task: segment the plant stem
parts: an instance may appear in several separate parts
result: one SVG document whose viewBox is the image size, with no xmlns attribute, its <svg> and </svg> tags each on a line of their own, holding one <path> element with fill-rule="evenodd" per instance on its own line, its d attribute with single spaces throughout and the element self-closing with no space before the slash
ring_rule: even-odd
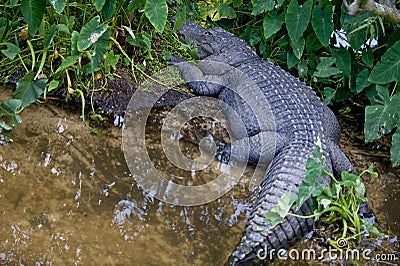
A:
<svg viewBox="0 0 400 266">
<path fill-rule="evenodd" d="M 27 43 L 29 47 L 31 52 L 32 62 L 32 67 L 31 69 L 33 72 L 34 68 L 34 67 L 36 63 L 36 59 L 35 54 L 32 43 L 28 40 L 27 39 Z"/>
</svg>

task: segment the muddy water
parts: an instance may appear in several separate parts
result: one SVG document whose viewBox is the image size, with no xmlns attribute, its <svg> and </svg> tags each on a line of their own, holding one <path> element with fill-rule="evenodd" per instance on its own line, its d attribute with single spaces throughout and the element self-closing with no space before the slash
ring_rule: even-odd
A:
<svg viewBox="0 0 400 266">
<path fill-rule="evenodd" d="M 197 207 L 182 207 L 168 205 L 150 197 L 139 188 L 129 173 L 121 148 L 121 129 L 111 128 L 105 138 L 91 134 L 78 115 L 53 106 L 37 105 L 30 108 L 21 114 L 23 121 L 13 132 L 13 143 L 0 146 L 0 263 L 18 263 L 27 264 L 55 262 L 57 264 L 120 264 L 129 265 L 216 264 L 224 263 L 237 242 L 243 229 L 245 213 L 249 208 L 246 198 L 244 187 L 239 185 L 234 191 L 214 202 Z M 154 154 L 154 162 L 162 168 L 163 159 L 156 156 L 157 143 L 149 143 L 149 154 Z M 192 147 L 186 146 L 187 152 L 191 153 Z"/>
<path fill-rule="evenodd" d="M 121 151 L 121 129 L 110 128 L 104 137 L 93 136 L 77 114 L 49 105 L 36 105 L 21 113 L 24 122 L 13 130 L 13 143 L 0 146 L 0 263 L 31 265 L 37 263 L 76 264 L 90 265 L 97 264 L 146 265 L 219 265 L 224 263 L 238 241 L 244 226 L 246 214 L 250 208 L 248 192 L 245 188 L 245 183 L 239 183 L 234 190 L 214 202 L 196 207 L 182 207 L 165 204 L 147 195 L 138 186 L 130 174 Z M 385 167 L 381 161 L 382 180 L 366 180 L 372 205 L 380 222 L 379 227 L 399 236 L 399 172 Z M 159 134 L 149 135 L 149 152 L 154 163 L 169 173 L 169 166 L 159 154 Z M 350 155 L 360 169 L 371 160 L 380 162 L 378 158 L 366 156 L 364 150 L 354 146 Z M 218 166 L 214 165 L 198 176 L 188 175 L 194 182 L 204 182 L 204 176 L 211 180 Z M 194 136 L 187 136 L 188 141 L 182 147 L 189 157 L 196 154 L 197 150 L 190 140 Z M 150 132 L 161 119 L 156 115 L 149 127 Z M 390 252 L 394 252 L 395 247 L 389 246 Z M 4 91 L 0 99 L 8 96 Z M 304 247 L 304 241 L 298 244 Z"/>
</svg>

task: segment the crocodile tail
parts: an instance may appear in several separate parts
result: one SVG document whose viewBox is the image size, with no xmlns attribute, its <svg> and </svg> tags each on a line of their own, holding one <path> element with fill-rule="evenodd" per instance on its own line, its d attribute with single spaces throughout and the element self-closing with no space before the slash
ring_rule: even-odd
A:
<svg viewBox="0 0 400 266">
<path fill-rule="evenodd" d="M 229 262 L 230 265 L 245 265 L 272 259 L 280 249 L 286 248 L 295 243 L 297 239 L 301 237 L 306 233 L 312 230 L 314 221 L 311 219 L 304 219 L 291 216 L 286 217 L 280 224 L 273 228 L 265 222 L 265 213 L 276 205 L 278 201 L 285 193 L 290 192 L 295 196 L 298 194 L 298 188 L 305 175 L 305 167 L 307 158 L 311 155 L 312 145 L 307 145 L 307 148 L 304 143 L 297 145 L 287 145 L 273 160 L 269 168 L 261 185 L 260 191 L 255 204 L 240 241 L 236 249 L 231 255 Z M 311 214 L 311 198 L 303 204 L 297 214 L 306 215 Z M 324 182 L 326 180 L 320 180 L 320 182 Z"/>
</svg>

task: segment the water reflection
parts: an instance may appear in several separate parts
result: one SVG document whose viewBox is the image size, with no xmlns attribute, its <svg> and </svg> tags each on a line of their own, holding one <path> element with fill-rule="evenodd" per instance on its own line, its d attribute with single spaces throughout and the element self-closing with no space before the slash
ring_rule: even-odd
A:
<svg viewBox="0 0 400 266">
<path fill-rule="evenodd" d="M 222 264 L 233 249 L 241 234 L 246 213 L 249 207 L 247 203 L 247 193 L 244 184 L 239 184 L 231 193 L 212 203 L 196 207 L 182 207 L 165 204 L 147 195 L 137 184 L 127 169 L 121 149 L 121 130 L 116 128 L 111 129 L 106 139 L 91 135 L 78 116 L 51 106 L 34 106 L 22 114 L 24 122 L 13 131 L 14 143 L 0 147 L 0 263 L 12 264 L 56 263 L 61 264 L 167 264 Z M 154 156 L 154 160 L 161 169 L 166 169 L 165 158 Z M 196 151 L 194 143 L 187 143 L 186 150 L 194 156 Z M 157 140 L 150 145 L 149 154 L 156 154 Z M 214 178 L 213 167 L 210 167 L 205 178 Z M 190 173 L 186 173 L 193 180 L 200 179 Z"/>
</svg>

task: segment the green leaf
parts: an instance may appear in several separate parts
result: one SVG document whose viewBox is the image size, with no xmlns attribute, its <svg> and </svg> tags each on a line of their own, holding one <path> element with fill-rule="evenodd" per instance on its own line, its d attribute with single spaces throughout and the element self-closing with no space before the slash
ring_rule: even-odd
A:
<svg viewBox="0 0 400 266">
<path fill-rule="evenodd" d="M 264 39 L 268 39 L 281 29 L 282 25 L 284 22 L 284 14 L 278 15 L 276 10 L 272 10 L 274 11 L 269 12 L 264 16 L 263 23 L 263 27 Z"/>
<path fill-rule="evenodd" d="M 337 91 L 329 87 L 325 87 L 324 90 L 324 98 L 323 103 L 327 105 L 329 105 L 334 97 L 335 97 L 336 92 Z"/>
<path fill-rule="evenodd" d="M 233 6 L 234 8 L 238 8 L 238 7 L 242 6 L 243 2 L 243 0 L 233 0 Z"/>
<path fill-rule="evenodd" d="M 329 5 L 323 10 L 318 6 L 314 6 L 311 23 L 316 35 L 320 42 L 324 47 L 328 46 L 330 39 L 330 37 L 333 31 L 333 7 Z"/>
<path fill-rule="evenodd" d="M 20 109 L 22 102 L 21 100 L 17 99 L 9 99 L 5 101 L 0 105 L 0 117 L 4 115 L 9 116 L 11 116 L 18 112 L 19 108 Z"/>
<path fill-rule="evenodd" d="M 59 31 L 67 34 L 70 35 L 70 31 L 67 25 L 63 24 L 58 24 L 56 25 Z"/>
<path fill-rule="evenodd" d="M 24 19 L 27 23 L 29 27 L 28 26 L 28 31 L 31 36 L 35 35 L 41 24 L 46 8 L 46 0 L 22 0 L 21 5 L 21 12 L 24 17 Z"/>
<path fill-rule="evenodd" d="M 342 47 L 338 48 L 340 49 L 333 48 L 332 47 L 331 52 L 333 56 L 336 60 L 335 62 L 337 67 L 341 70 L 344 76 L 349 76 L 351 72 L 351 57 L 350 53 L 346 48 Z"/>
<path fill-rule="evenodd" d="M 400 82 L 400 41 L 396 42 L 391 48 L 387 50 L 380 60 L 375 66 L 372 71 L 368 80 L 372 83 L 381 84 L 389 83 L 393 81 Z"/>
<path fill-rule="evenodd" d="M 146 1 L 147 0 L 130 0 L 129 4 L 128 5 L 128 12 L 130 13 L 144 6 Z"/>
<path fill-rule="evenodd" d="M 52 80 L 47 86 L 47 92 L 50 92 L 58 88 L 58 87 L 60 83 L 60 82 L 56 80 Z"/>
<path fill-rule="evenodd" d="M 297 67 L 298 75 L 300 79 L 303 79 L 307 77 L 308 71 L 308 67 L 305 62 L 302 62 L 297 65 Z"/>
<path fill-rule="evenodd" d="M 110 73 L 111 69 L 111 68 L 115 70 L 120 57 L 120 55 L 115 55 L 113 50 L 112 50 L 106 54 L 104 60 L 104 68 L 106 73 Z M 164 53 L 163 51 L 162 53 Z"/>
<path fill-rule="evenodd" d="M 65 59 L 58 68 L 55 73 L 58 73 L 72 66 L 78 61 L 79 57 L 79 55 L 75 55 L 77 56 L 69 56 L 65 58 Z"/>
<path fill-rule="evenodd" d="M 27 106 L 36 101 L 43 92 L 44 92 L 47 79 L 42 79 L 34 80 L 34 72 L 30 70 L 25 76 L 18 80 L 15 92 L 13 94 L 13 99 L 18 99 L 22 101 L 21 104 L 21 108 L 23 108 Z"/>
<path fill-rule="evenodd" d="M 377 105 L 367 106 L 365 109 L 365 121 L 364 128 L 365 140 L 367 143 L 379 138 L 386 134 L 390 133 L 398 124 L 399 119 L 400 115 L 398 106 L 400 106 L 400 94 L 397 94 L 389 98 L 383 105 Z"/>
<path fill-rule="evenodd" d="M 166 0 L 146 0 L 146 3 L 144 7 L 144 11 L 146 16 L 149 20 L 150 22 L 158 32 L 162 33 L 166 24 L 168 13 L 168 7 L 166 3 Z"/>
<path fill-rule="evenodd" d="M 304 50 L 305 44 L 305 40 L 302 35 L 297 41 L 290 41 L 290 44 L 293 50 L 292 50 L 297 59 L 301 59 Z"/>
<path fill-rule="evenodd" d="M 294 51 L 289 51 L 286 53 L 287 57 L 287 65 L 288 69 L 290 69 L 294 67 L 300 60 L 297 58 L 293 52 Z"/>
<path fill-rule="evenodd" d="M 83 26 L 79 34 L 78 42 L 77 43 L 77 47 L 80 52 L 84 51 L 97 41 L 104 33 L 108 29 L 108 25 L 105 25 L 99 26 L 100 21 L 100 17 L 96 16 Z"/>
<path fill-rule="evenodd" d="M 373 66 L 374 60 L 374 54 L 369 50 L 365 51 L 365 49 L 362 53 L 362 61 L 370 68 L 374 67 Z"/>
<path fill-rule="evenodd" d="M 324 188 L 318 181 L 318 178 L 324 174 L 324 160 L 321 149 L 318 145 L 313 151 L 313 157 L 308 158 L 306 164 L 306 173 L 305 177 L 299 187 L 299 192 L 298 197 L 296 200 L 296 211 L 298 211 L 307 199 L 313 196 L 317 196 L 323 192 Z"/>
<path fill-rule="evenodd" d="M 372 225 L 372 223 L 367 220 L 363 219 L 363 224 L 368 232 L 371 234 L 373 234 L 379 237 L 384 237 L 385 235 L 383 233 L 379 232 L 379 231 L 376 227 Z"/>
<path fill-rule="evenodd" d="M 71 56 L 76 56 L 80 55 L 80 51 L 79 53 L 77 45 L 79 37 L 79 33 L 77 31 L 73 31 L 71 35 Z"/>
<path fill-rule="evenodd" d="M 106 20 L 110 19 L 113 15 L 115 11 L 116 4 L 116 0 L 106 0 L 102 10 L 105 20 Z"/>
<path fill-rule="evenodd" d="M 5 50 L 1 50 L 1 52 L 11 60 L 15 58 L 15 57 L 20 51 L 19 47 L 14 44 L 10 43 L 6 43 L 7 47 L 7 49 Z"/>
<path fill-rule="evenodd" d="M 307 35 L 306 40 L 306 51 L 309 53 L 316 51 L 323 47 L 323 46 L 318 39 L 315 33 L 313 32 L 309 32 L 311 33 Z M 314 53 L 313 54 L 314 56 Z"/>
<path fill-rule="evenodd" d="M 399 166 L 400 164 L 400 131 L 398 128 L 394 134 L 393 134 L 391 143 L 392 145 L 391 149 L 390 150 L 392 166 L 395 167 Z"/>
<path fill-rule="evenodd" d="M 356 93 L 358 94 L 366 88 L 372 84 L 368 81 L 369 72 L 368 69 L 363 69 L 362 71 L 357 74 L 356 83 Z"/>
<path fill-rule="evenodd" d="M 270 210 L 265 213 L 266 221 L 266 223 L 271 225 L 271 228 L 273 228 L 281 222 L 288 214 L 291 208 L 291 207 L 295 201 L 295 198 L 291 196 L 291 192 L 286 192 L 278 201 L 277 205 L 275 206 Z"/>
<path fill-rule="evenodd" d="M 9 118 L 8 119 L 7 123 L 1 120 L 0 121 L 0 127 L 1 127 L 6 130 L 11 130 L 14 126 L 18 125 L 22 121 L 21 117 L 17 114 L 18 111 L 21 107 L 22 101 L 18 99 L 9 99 L 5 101 L 0 105 L 0 118 L 4 117 L 2 116 L 6 116 Z"/>
<path fill-rule="evenodd" d="M 273 0 L 251 0 L 252 6 L 253 6 L 252 11 L 252 15 L 256 15 L 273 10 L 275 3 L 275 1 Z"/>
<path fill-rule="evenodd" d="M 99 12 L 103 9 L 104 3 L 105 5 L 106 0 L 92 0 L 93 3 L 95 7 L 97 12 Z"/>
<path fill-rule="evenodd" d="M 50 46 L 56 34 L 58 29 L 58 25 L 54 24 L 53 24 L 46 30 L 44 38 L 44 49 L 48 49 Z"/>
<path fill-rule="evenodd" d="M 313 0 L 307 0 L 303 6 L 299 6 L 297 0 L 291 0 L 288 7 L 285 17 L 286 25 L 290 39 L 295 42 L 301 38 L 308 25 L 310 20 Z"/>
<path fill-rule="evenodd" d="M 55 10 L 58 14 L 61 14 L 65 7 L 66 1 L 67 0 L 54 0 L 50 1 L 50 2 Z"/>
<path fill-rule="evenodd" d="M 366 40 L 368 31 L 368 27 L 360 28 L 360 26 L 367 25 L 366 20 L 373 15 L 366 12 L 358 15 L 354 16 L 349 15 L 347 9 L 342 4 L 342 8 L 341 12 L 342 16 L 340 18 L 342 27 L 344 28 L 348 41 L 353 49 L 357 51 Z"/>
<path fill-rule="evenodd" d="M 316 69 L 318 70 L 314 74 L 315 77 L 327 78 L 328 77 L 339 74 L 341 72 L 340 69 L 331 66 L 336 62 L 336 59 L 335 58 L 327 57 L 320 57 L 320 62 L 317 66 Z"/>
<path fill-rule="evenodd" d="M 91 69 L 91 73 L 94 73 L 96 69 L 100 64 L 104 56 L 108 49 L 108 43 L 111 35 L 111 31 L 107 30 L 104 34 L 101 35 L 99 39 L 94 45 L 94 49 L 92 54 Z"/>
<path fill-rule="evenodd" d="M 175 31 L 181 27 L 186 19 L 186 5 L 180 5 L 176 7 L 176 19 L 174 25 L 174 31 Z"/>
</svg>

